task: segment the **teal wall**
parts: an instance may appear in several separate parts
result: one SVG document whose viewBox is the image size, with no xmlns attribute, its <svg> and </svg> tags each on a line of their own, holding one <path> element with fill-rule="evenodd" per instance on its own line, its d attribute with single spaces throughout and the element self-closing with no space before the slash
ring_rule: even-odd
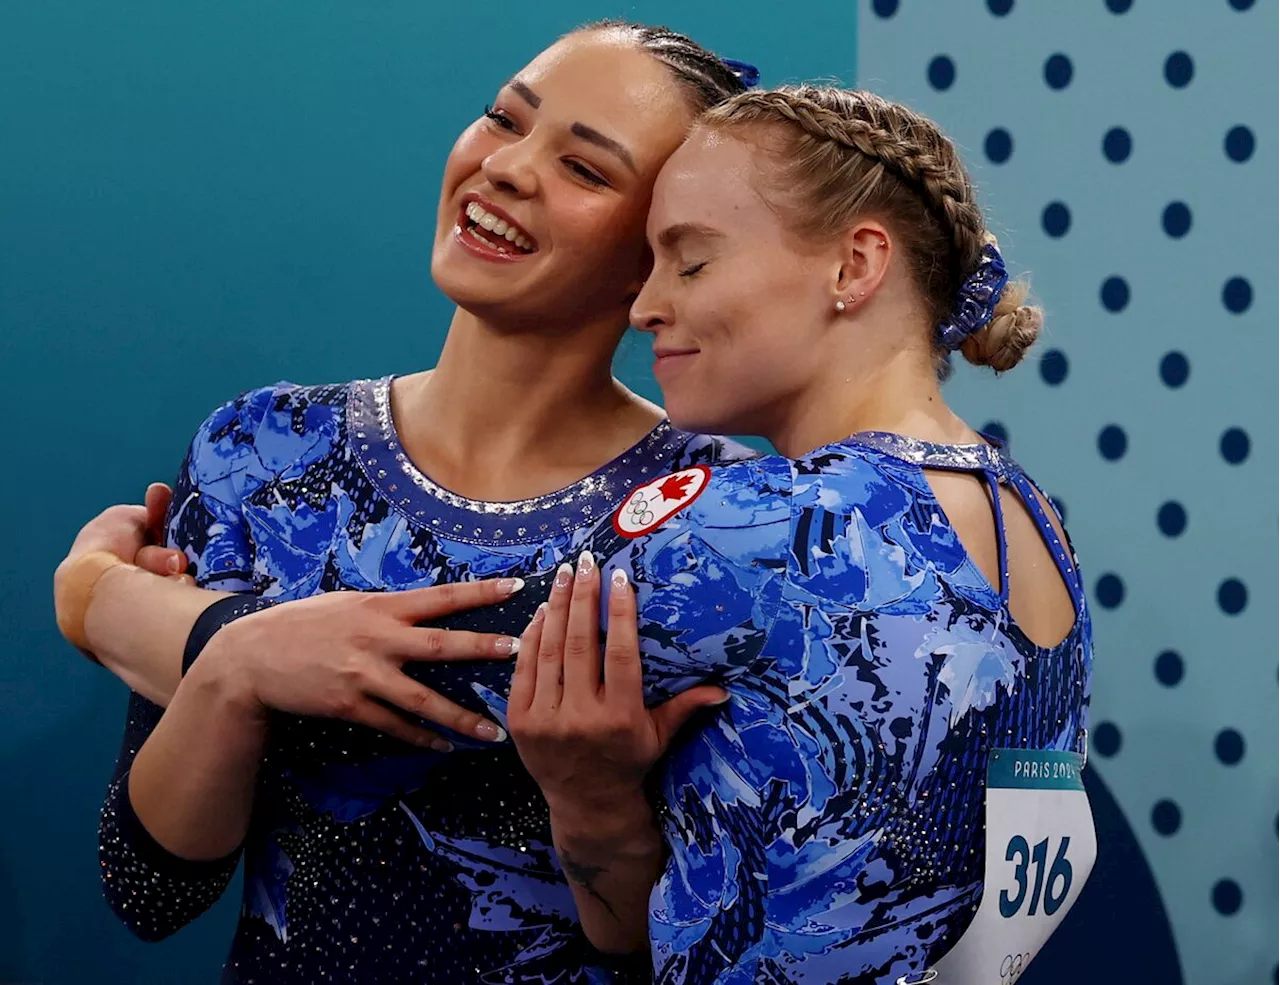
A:
<svg viewBox="0 0 1280 985">
<path fill-rule="evenodd" d="M 191 433 L 211 407 L 242 390 L 281 378 L 310 383 L 417 369 L 434 362 L 450 312 L 429 281 L 429 244 L 443 159 L 453 140 L 505 78 L 563 30 L 606 15 L 668 23 L 730 56 L 761 63 L 766 84 L 818 75 L 852 81 L 855 11 L 850 3 L 818 0 L 793 21 L 773 1 L 620 3 L 607 0 L 473 4 L 352 0 L 141 2 L 137 0 L 0 0 L 0 410 L 10 427 L 0 508 L 5 553 L 0 582 L 0 775 L 5 783 L 0 820 L 0 981 L 36 984 L 212 982 L 231 933 L 232 901 L 162 945 L 141 945 L 116 924 L 99 897 L 95 840 L 97 806 L 117 749 L 124 689 L 59 642 L 52 621 L 49 575 L 81 522 L 110 502 L 138 499 L 148 480 L 171 478 Z M 623 347 L 621 373 L 652 395 L 641 343 Z"/>
</svg>

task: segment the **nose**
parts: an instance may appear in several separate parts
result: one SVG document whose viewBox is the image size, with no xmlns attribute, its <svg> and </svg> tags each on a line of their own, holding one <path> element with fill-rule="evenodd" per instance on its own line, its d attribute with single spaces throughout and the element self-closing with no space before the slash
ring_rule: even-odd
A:
<svg viewBox="0 0 1280 985">
<path fill-rule="evenodd" d="M 484 158 L 481 167 L 482 172 L 491 186 L 521 198 L 530 198 L 536 193 L 538 186 L 537 172 L 533 160 L 533 150 L 527 138 L 499 148 Z"/>
<path fill-rule="evenodd" d="M 652 276 L 645 282 L 630 309 L 630 324 L 638 330 L 656 333 L 663 328 L 670 327 L 674 319 L 673 309 L 665 297 L 658 277 Z"/>
</svg>

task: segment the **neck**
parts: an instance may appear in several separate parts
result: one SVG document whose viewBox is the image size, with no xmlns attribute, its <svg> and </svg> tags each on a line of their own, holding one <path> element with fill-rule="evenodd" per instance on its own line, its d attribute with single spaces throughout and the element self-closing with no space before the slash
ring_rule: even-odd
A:
<svg viewBox="0 0 1280 985">
<path fill-rule="evenodd" d="M 507 332 L 460 308 L 455 314 L 435 369 L 397 380 L 392 394 L 396 423 L 407 452 L 439 480 L 471 484 L 476 474 L 527 472 L 532 487 L 560 480 L 563 476 L 546 477 L 545 470 L 589 473 L 642 437 L 663 417 L 661 410 L 629 392 L 611 376 L 612 355 L 621 334 L 617 324 L 597 323 L 563 327 L 555 332 Z"/>
<path fill-rule="evenodd" d="M 975 433 L 945 404 L 933 365 L 932 354 L 927 344 L 902 346 L 899 338 L 896 344 L 879 352 L 864 350 L 832 362 L 819 379 L 807 387 L 799 399 L 792 401 L 785 417 L 768 437 L 781 454 L 794 458 L 861 431 L 886 431 L 944 443 L 962 443 L 977 440 Z"/>
</svg>

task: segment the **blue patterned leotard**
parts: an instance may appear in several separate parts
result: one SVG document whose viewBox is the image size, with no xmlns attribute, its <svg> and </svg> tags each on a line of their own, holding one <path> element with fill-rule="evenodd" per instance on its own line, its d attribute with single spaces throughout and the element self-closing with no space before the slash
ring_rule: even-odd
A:
<svg viewBox="0 0 1280 985">
<path fill-rule="evenodd" d="M 459 751 L 446 756 L 409 747 L 369 730 L 334 721 L 281 716 L 274 721 L 244 850 L 214 862 L 187 862 L 168 853 L 150 837 L 131 810 L 125 780 L 134 755 L 160 717 L 161 710 L 134 695 L 122 753 L 103 809 L 100 840 L 103 887 L 111 907 L 134 932 L 147 939 L 163 938 L 199 915 L 223 892 L 242 854 L 246 873 L 241 915 L 223 981 L 265 985 L 337 983 L 534 983 L 548 985 L 615 980 L 606 959 L 590 949 L 578 926 L 572 898 L 551 850 L 545 804 L 509 743 L 499 749 L 456 738 Z M 391 420 L 388 379 L 322 387 L 279 385 L 251 392 L 215 411 L 199 429 L 175 487 L 169 540 L 190 555 L 199 584 L 280 602 L 341 589 L 380 591 L 499 576 L 539 577 L 608 534 L 610 513 L 633 486 L 677 467 L 747 457 L 743 447 L 659 425 L 633 449 L 568 489 L 519 503 L 479 503 L 438 488 L 406 460 Z M 481 694 L 506 694 L 511 665 L 497 662 L 436 668 L 428 682 L 478 711 L 486 709 Z M 520 633 L 536 602 L 527 591 L 524 608 L 503 606 L 478 614 L 491 630 Z M 263 603 L 249 596 L 222 611 L 225 620 L 251 612 Z"/>
<path fill-rule="evenodd" d="M 534 520 L 489 515 L 429 484 L 396 448 L 382 383 L 340 391 L 281 389 L 256 393 L 211 419 L 196 440 L 174 528 L 207 582 L 287 599 L 345 586 L 377 590 L 499 574 L 522 574 L 531 586 L 498 609 L 452 617 L 445 625 L 520 632 L 558 563 L 589 547 L 606 569 L 626 566 L 639 592 L 648 695 L 654 702 L 704 679 L 725 683 L 734 701 L 673 751 L 661 770 L 662 825 L 672 856 L 651 898 L 650 926 L 659 983 L 888 983 L 935 960 L 963 931 L 981 892 L 983 774 L 992 747 L 1081 748 L 1092 646 L 1077 570 L 1018 467 L 994 446 L 935 446 L 887 435 L 858 435 L 792 462 L 776 457 L 711 468 L 697 498 L 650 532 L 631 538 L 613 515 L 627 490 L 612 487 L 564 519 L 553 510 Z M 476 982 L 587 981 L 596 975 L 548 842 L 545 804 L 510 749 L 469 749 L 438 758 L 340 723 L 285 720 L 274 727 L 267 788 L 248 840 L 245 910 L 228 970 L 228 980 Z M 993 588 L 965 553 L 925 480 L 924 467 L 969 469 L 1013 490 L 1027 505 L 1054 549 L 1078 612 L 1071 634 L 1053 649 L 1032 645 L 1008 615 L 1006 579 Z M 120 912 L 141 892 L 147 921 L 176 896 L 140 887 L 136 868 L 151 850 L 117 785 L 104 813 L 104 865 Z M 510 667 L 466 664 L 416 666 L 411 673 L 443 694 L 502 718 Z M 715 445 L 683 436 L 668 465 L 625 476 L 634 485 L 710 456 Z M 178 888 L 215 887 L 230 871 L 190 874 Z M 204 896 L 189 892 L 177 909 L 189 920 Z M 232 527 L 249 531 L 242 544 L 221 535 Z"/>
</svg>

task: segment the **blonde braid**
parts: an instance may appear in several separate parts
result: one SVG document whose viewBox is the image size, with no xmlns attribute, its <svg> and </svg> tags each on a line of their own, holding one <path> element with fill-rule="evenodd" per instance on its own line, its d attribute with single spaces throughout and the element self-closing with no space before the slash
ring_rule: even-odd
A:
<svg viewBox="0 0 1280 985">
<path fill-rule="evenodd" d="M 950 315 L 962 283 L 977 270 L 989 233 L 971 181 L 951 140 L 928 118 L 869 92 L 804 85 L 742 93 L 705 112 L 699 125 L 715 129 L 740 130 L 774 123 L 784 128 L 782 144 L 774 148 L 780 174 L 775 184 L 796 204 L 792 211 L 803 232 L 826 237 L 848 227 L 858 216 L 875 215 L 891 226 L 937 325 Z M 990 323 L 965 341 L 960 350 L 969 361 L 1003 371 L 1016 364 L 1040 332 L 1042 312 L 1023 303 L 1029 291 L 1024 283 L 1009 283 Z M 950 367 L 944 349 L 937 349 L 939 373 Z M 921 201 L 932 218 L 921 215 Z"/>
</svg>

